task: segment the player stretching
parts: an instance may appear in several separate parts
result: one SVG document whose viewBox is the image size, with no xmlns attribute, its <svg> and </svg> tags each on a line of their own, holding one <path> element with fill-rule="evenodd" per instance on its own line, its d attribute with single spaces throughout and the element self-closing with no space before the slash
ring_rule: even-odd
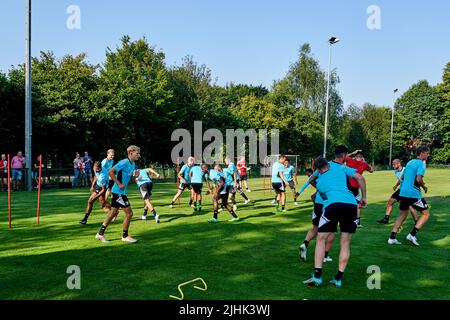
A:
<svg viewBox="0 0 450 320">
<path fill-rule="evenodd" d="M 387 203 L 386 213 L 383 219 L 377 221 L 378 223 L 387 224 L 389 223 L 390 216 L 393 210 L 393 206 L 396 202 L 400 201 L 400 188 L 398 188 L 402 183 L 402 177 L 404 172 L 404 168 L 401 163 L 400 159 L 393 159 L 392 166 L 394 170 L 394 173 L 398 180 L 396 184 L 394 185 L 393 190 L 395 191 L 391 196 Z M 415 223 L 417 223 L 418 217 L 416 210 L 412 207 L 408 207 L 410 212 L 413 217 Z"/>
<path fill-rule="evenodd" d="M 356 169 L 359 174 L 363 175 L 364 171 L 369 171 L 367 172 L 373 173 L 372 167 L 365 162 L 363 157 L 362 150 L 357 150 L 352 153 L 348 154 L 345 160 L 346 165 L 351 168 Z M 358 202 L 359 200 L 359 185 L 355 179 L 349 179 L 350 186 L 349 187 L 350 191 L 354 194 Z M 357 227 L 360 228 L 362 227 L 360 220 L 360 208 L 358 207 L 357 215 L 358 219 L 358 223 Z M 354 160 L 351 156 L 355 155 Z"/>
<path fill-rule="evenodd" d="M 139 240 L 137 240 L 128 235 L 131 220 L 133 213 L 130 204 L 126 195 L 127 187 L 128 183 L 135 173 L 135 162 L 140 159 L 140 148 L 132 145 L 127 148 L 128 157 L 118 162 L 114 167 L 109 170 L 109 176 L 114 182 L 112 190 L 112 198 L 111 209 L 108 216 L 104 221 L 100 229 L 95 238 L 104 242 L 108 242 L 104 236 L 107 227 L 114 217 L 118 214 L 119 208 L 123 209 L 125 213 L 123 224 L 123 228 L 122 241 L 131 243 L 135 243 Z"/>
<path fill-rule="evenodd" d="M 418 158 L 413 160 L 409 161 L 404 170 L 403 178 L 403 182 L 400 187 L 400 215 L 395 222 L 391 235 L 388 241 L 389 244 L 401 244 L 396 238 L 398 232 L 408 214 L 409 207 L 411 206 L 418 211 L 421 212 L 421 216 L 410 233 L 408 235 L 406 239 L 415 245 L 419 246 L 416 236 L 420 229 L 422 229 L 429 219 L 430 215 L 425 198 L 422 197 L 421 188 L 427 193 L 428 189 L 423 179 L 425 175 L 426 167 L 424 162 L 428 159 L 430 152 L 428 147 L 425 146 L 418 148 L 417 152 Z"/>
<path fill-rule="evenodd" d="M 200 164 L 202 165 L 197 165 L 192 167 L 190 171 L 189 176 L 194 193 L 194 211 L 201 211 L 202 207 L 202 191 L 203 183 L 205 179 L 211 191 L 211 187 L 207 178 L 208 166 L 204 163 Z"/>
<path fill-rule="evenodd" d="M 106 158 L 102 160 L 101 165 L 107 172 L 113 167 L 114 163 L 115 152 L 113 149 L 109 149 L 107 152 L 107 156 Z M 107 201 L 108 200 L 111 193 L 111 190 L 114 184 L 114 181 L 110 179 L 109 180 L 109 175 L 108 177 L 108 181 L 107 188 L 105 196 L 105 201 Z"/>
<path fill-rule="evenodd" d="M 242 184 L 241 187 L 244 187 L 244 184 L 247 192 L 251 192 L 248 185 L 248 172 L 250 169 L 245 161 L 245 157 L 243 155 L 240 160 L 240 161 L 237 162 L 237 167 L 239 175 L 239 180 L 240 180 Z"/>
<path fill-rule="evenodd" d="M 193 157 L 189 157 L 187 163 L 183 165 L 179 173 L 178 172 L 178 176 L 180 183 L 178 187 L 178 190 L 176 194 L 173 198 L 171 203 L 168 207 L 173 208 L 176 200 L 180 197 L 186 188 L 191 191 L 189 206 L 191 206 L 193 201 L 193 193 L 190 178 L 190 171 L 193 166 L 194 166 L 195 158 Z"/>
<path fill-rule="evenodd" d="M 297 199 L 296 184 L 298 184 L 297 178 L 297 174 L 295 168 L 290 164 L 290 160 L 288 159 L 287 158 L 284 164 L 284 168 L 283 173 L 286 180 L 288 184 L 292 191 L 293 195 L 294 204 L 298 206 Z"/>
<path fill-rule="evenodd" d="M 277 195 L 276 194 L 277 210 L 279 211 L 286 212 L 285 206 L 286 196 L 286 186 L 288 183 L 284 175 L 284 164 L 286 160 L 286 156 L 282 154 L 279 156 L 279 160 L 272 165 L 272 186 Z M 281 204 L 281 210 L 280 207 L 280 202 Z"/>
<path fill-rule="evenodd" d="M 227 169 L 229 170 L 232 175 L 233 179 L 233 183 L 231 187 L 230 192 L 231 196 L 230 199 L 232 202 L 233 206 L 233 210 L 236 211 L 237 210 L 237 206 L 235 198 L 236 196 L 236 192 L 240 192 L 238 193 L 245 199 L 244 204 L 248 204 L 250 201 L 243 191 L 240 182 L 238 172 L 236 165 L 232 162 L 230 157 L 227 156 L 225 159 L 225 164 L 227 165 Z"/>
<path fill-rule="evenodd" d="M 108 171 L 104 168 L 101 167 L 101 163 L 97 161 L 93 164 L 95 174 L 90 191 L 92 192 L 88 200 L 88 204 L 84 218 L 79 222 L 84 225 L 85 225 L 92 211 L 94 202 L 98 199 L 100 202 L 103 208 L 111 209 L 110 204 L 105 201 L 106 187 L 108 183 Z"/>
<path fill-rule="evenodd" d="M 332 233 L 336 233 L 338 222 L 339 224 L 341 233 L 340 244 L 339 267 L 338 272 L 334 278 L 329 282 L 337 287 L 342 287 L 342 280 L 350 255 L 350 249 L 351 235 L 355 233 L 357 228 L 357 202 L 354 196 L 347 188 L 347 177 L 357 179 L 361 192 L 361 199 L 359 205 L 363 208 L 367 206 L 365 180 L 362 175 L 358 174 L 356 170 L 334 162 L 329 163 L 325 158 L 320 157 L 315 160 L 315 165 L 319 172 L 316 188 L 324 200 L 324 211 L 320 219 L 317 239 L 315 251 L 315 266 L 314 273 L 310 279 L 304 281 L 304 284 L 319 286 L 322 284 L 322 270 L 328 236 Z"/>
<path fill-rule="evenodd" d="M 320 193 L 316 192 L 310 197 L 314 205 L 312 215 L 312 221 L 313 227 L 308 231 L 304 241 L 299 248 L 299 255 L 302 260 L 306 262 L 307 250 L 309 243 L 313 238 L 317 236 L 319 222 L 323 212 L 323 205 L 324 201 L 320 195 Z M 316 179 L 318 175 L 318 171 L 316 171 L 314 177 L 312 169 L 307 169 L 306 173 L 309 178 L 308 179 L 296 195 L 298 197 L 302 194 L 307 187 Z M 329 262 L 333 261 L 331 256 L 329 254 L 332 248 L 335 236 L 332 232 L 327 239 L 325 253 L 324 262 Z M 314 186 L 316 184 L 313 182 Z"/>
<path fill-rule="evenodd" d="M 135 181 L 138 187 L 144 202 L 144 209 L 143 214 L 141 218 L 143 220 L 148 220 L 148 210 L 150 210 L 157 224 L 160 222 L 159 217 L 150 200 L 151 194 L 152 196 L 153 183 L 151 179 L 151 174 L 155 175 L 158 180 L 161 175 L 152 168 L 143 168 L 145 169 L 136 170 L 135 175 L 136 176 Z"/>
<path fill-rule="evenodd" d="M 234 183 L 233 173 L 228 169 L 222 170 L 221 166 L 217 164 L 214 169 L 210 170 L 208 177 L 211 181 L 215 183 L 216 188 L 214 195 L 213 201 L 214 205 L 214 213 L 213 217 L 207 221 L 211 223 L 218 223 L 219 203 L 219 199 L 223 207 L 227 209 L 230 214 L 232 215 L 232 219 L 229 220 L 229 222 L 239 221 L 239 218 L 231 207 L 228 202 L 229 194 L 230 190 Z"/>
</svg>

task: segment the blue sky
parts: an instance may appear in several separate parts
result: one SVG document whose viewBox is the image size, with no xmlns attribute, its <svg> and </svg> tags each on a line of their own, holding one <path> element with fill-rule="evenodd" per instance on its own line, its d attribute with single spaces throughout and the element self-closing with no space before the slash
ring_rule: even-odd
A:
<svg viewBox="0 0 450 320">
<path fill-rule="evenodd" d="M 165 52 L 168 65 L 179 64 L 184 56 L 193 54 L 194 60 L 209 67 L 221 85 L 229 82 L 271 86 L 273 80 L 282 78 L 286 73 L 291 62 L 295 61 L 301 44 L 307 42 L 311 44 L 314 55 L 318 58 L 323 69 L 328 66 L 328 36 L 337 35 L 342 40 L 333 49 L 333 64 L 342 80 L 339 89 L 345 104 L 370 102 L 381 105 L 392 105 L 393 89 L 398 88 L 401 94 L 417 81 L 425 79 L 434 84 L 440 82 L 444 65 L 450 61 L 450 23 L 447 15 L 450 11 L 450 0 L 415 1 L 399 0 L 320 0 L 316 1 L 274 0 L 168 0 L 164 1 L 142 0 L 113 1 L 99 0 L 33 0 L 33 37 L 32 50 L 34 57 L 42 50 L 52 50 L 57 56 L 87 52 L 89 61 L 97 64 L 103 61 L 106 47 L 116 48 L 123 34 L 128 34 L 134 39 L 144 36 L 154 45 Z M 25 0 L 0 0 L 0 70 L 4 72 L 14 65 L 24 62 L 25 47 Z M 81 10 L 81 30 L 69 30 L 66 26 L 67 15 L 66 10 L 69 5 L 78 5 Z M 381 30 L 369 30 L 365 24 L 369 16 L 366 11 L 369 5 L 377 5 L 381 11 Z"/>
</svg>

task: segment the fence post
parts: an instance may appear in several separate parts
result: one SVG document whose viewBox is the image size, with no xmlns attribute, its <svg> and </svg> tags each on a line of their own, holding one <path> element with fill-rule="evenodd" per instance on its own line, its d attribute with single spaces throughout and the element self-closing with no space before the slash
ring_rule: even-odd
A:
<svg viewBox="0 0 450 320">
<path fill-rule="evenodd" d="M 12 219 L 11 200 L 11 171 L 10 156 L 8 153 L 7 160 L 7 170 L 8 188 L 8 218 L 9 228 L 12 228 Z"/>
</svg>

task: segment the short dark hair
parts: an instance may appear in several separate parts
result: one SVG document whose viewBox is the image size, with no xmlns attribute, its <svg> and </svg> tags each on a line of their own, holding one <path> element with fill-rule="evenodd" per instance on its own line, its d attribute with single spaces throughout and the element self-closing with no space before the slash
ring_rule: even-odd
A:
<svg viewBox="0 0 450 320">
<path fill-rule="evenodd" d="M 307 168 L 306 171 L 306 173 L 313 173 L 314 172 L 311 168 Z"/>
<path fill-rule="evenodd" d="M 321 156 L 317 157 L 314 161 L 314 164 L 317 169 L 319 169 L 319 170 L 324 168 L 328 163 L 327 159 Z"/>
<path fill-rule="evenodd" d="M 419 147 L 416 151 L 416 155 L 419 156 L 421 153 L 430 152 L 430 148 L 427 146 L 423 146 Z"/>
<path fill-rule="evenodd" d="M 343 145 L 340 145 L 335 148 L 335 156 L 337 156 L 337 157 L 348 153 L 348 149 L 347 147 Z"/>
<path fill-rule="evenodd" d="M 281 158 L 287 159 L 286 155 L 284 154 L 280 154 L 279 159 L 283 159 Z"/>
</svg>

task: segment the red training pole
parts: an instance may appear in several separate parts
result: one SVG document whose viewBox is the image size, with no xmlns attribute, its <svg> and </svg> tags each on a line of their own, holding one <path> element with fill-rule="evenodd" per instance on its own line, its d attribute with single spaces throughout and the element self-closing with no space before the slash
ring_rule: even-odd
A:
<svg viewBox="0 0 450 320">
<path fill-rule="evenodd" d="M 40 203 L 41 189 L 41 185 L 42 167 L 42 155 L 40 155 L 39 158 L 39 163 L 38 182 L 38 188 L 37 207 L 37 223 L 39 226 L 40 222 Z"/>
<path fill-rule="evenodd" d="M 11 200 L 11 171 L 10 160 L 10 156 L 8 153 L 7 162 L 7 170 L 8 188 L 8 216 L 9 228 L 12 228 L 12 219 Z"/>
</svg>

